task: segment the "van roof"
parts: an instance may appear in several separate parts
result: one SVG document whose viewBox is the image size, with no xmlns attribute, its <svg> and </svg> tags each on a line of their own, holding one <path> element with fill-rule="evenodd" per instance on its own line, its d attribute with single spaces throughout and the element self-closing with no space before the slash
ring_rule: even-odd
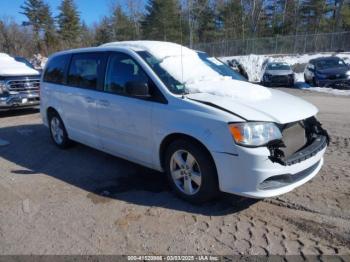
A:
<svg viewBox="0 0 350 262">
<path fill-rule="evenodd" d="M 79 52 L 89 52 L 107 50 L 112 50 L 116 48 L 121 49 L 132 50 L 136 52 L 141 51 L 146 51 L 150 53 L 155 57 L 160 60 L 166 57 L 179 56 L 183 56 L 192 54 L 193 50 L 179 44 L 170 42 L 158 41 L 153 41 L 142 40 L 138 41 L 124 41 L 107 43 L 96 47 L 85 48 L 75 49 L 64 51 L 57 53 L 58 54 L 72 53 Z"/>
</svg>

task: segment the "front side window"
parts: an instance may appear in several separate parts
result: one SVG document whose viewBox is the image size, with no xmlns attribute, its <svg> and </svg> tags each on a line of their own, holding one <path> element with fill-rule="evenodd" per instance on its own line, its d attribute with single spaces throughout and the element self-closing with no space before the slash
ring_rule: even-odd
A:
<svg viewBox="0 0 350 262">
<path fill-rule="evenodd" d="M 112 93 L 127 95 L 126 88 L 128 84 L 133 83 L 142 83 L 149 84 L 150 82 L 148 77 L 141 67 L 137 63 L 134 59 L 127 55 L 122 53 L 114 53 L 110 56 L 107 68 L 105 83 L 104 87 L 104 91 Z"/>
<path fill-rule="evenodd" d="M 246 81 L 246 79 L 241 75 L 233 70 L 228 66 L 221 61 L 214 57 L 209 57 L 206 53 L 202 52 L 197 52 L 198 55 L 201 60 L 208 66 L 213 70 L 223 76 L 231 77 L 232 79 L 242 81 Z M 236 60 L 236 66 L 238 66 L 238 62 Z"/>
<path fill-rule="evenodd" d="M 43 81 L 57 84 L 63 84 L 65 76 L 65 70 L 66 66 L 69 62 L 69 55 L 61 55 L 55 57 L 50 60 L 46 68 Z"/>
<path fill-rule="evenodd" d="M 102 71 L 103 61 L 103 54 L 92 54 L 86 53 L 88 54 L 81 54 L 73 55 L 70 66 L 68 76 L 68 85 L 78 87 L 90 89 L 96 89 L 98 85 L 98 77 Z"/>
</svg>

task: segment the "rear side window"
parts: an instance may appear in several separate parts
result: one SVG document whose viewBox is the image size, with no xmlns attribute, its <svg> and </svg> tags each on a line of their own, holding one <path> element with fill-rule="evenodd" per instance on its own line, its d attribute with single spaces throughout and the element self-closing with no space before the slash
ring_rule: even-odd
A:
<svg viewBox="0 0 350 262">
<path fill-rule="evenodd" d="M 44 75 L 44 81 L 47 82 L 58 84 L 62 84 L 64 83 L 65 73 L 65 69 L 69 61 L 69 55 L 62 55 L 53 58 L 50 60 L 46 68 Z"/>
<path fill-rule="evenodd" d="M 90 89 L 97 89 L 99 78 L 103 71 L 104 53 L 99 54 L 95 53 L 94 54 L 88 53 L 83 54 L 77 54 L 72 56 L 72 57 L 68 74 L 67 84 L 72 86 Z"/>
</svg>

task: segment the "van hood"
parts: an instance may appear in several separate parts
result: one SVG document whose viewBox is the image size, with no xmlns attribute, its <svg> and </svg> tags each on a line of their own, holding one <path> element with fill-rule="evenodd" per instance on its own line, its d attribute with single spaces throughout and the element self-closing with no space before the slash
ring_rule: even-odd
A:
<svg viewBox="0 0 350 262">
<path fill-rule="evenodd" d="M 187 95 L 188 98 L 232 113 L 248 121 L 264 121 L 284 124 L 301 120 L 316 115 L 318 110 L 315 106 L 304 100 L 281 91 L 277 90 L 269 89 L 271 95 L 263 99 L 255 100 L 245 99 L 230 97 L 220 96 L 207 93 L 195 93 Z"/>
<path fill-rule="evenodd" d="M 25 76 L 36 75 L 40 75 L 40 73 L 36 70 L 26 65 L 25 63 L 17 61 L 12 57 L 6 54 L 0 53 L 0 76 Z"/>
</svg>

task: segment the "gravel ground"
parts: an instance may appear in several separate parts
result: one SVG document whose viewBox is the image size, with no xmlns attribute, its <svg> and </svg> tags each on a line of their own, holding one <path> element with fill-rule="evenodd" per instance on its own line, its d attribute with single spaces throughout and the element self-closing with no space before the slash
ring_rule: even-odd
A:
<svg viewBox="0 0 350 262">
<path fill-rule="evenodd" d="M 325 157 L 325 164 L 321 171 L 313 180 L 290 193 L 274 198 L 259 201 L 227 195 L 223 195 L 219 200 L 200 206 L 193 206 L 178 199 L 171 193 L 162 174 L 97 151 L 82 145 L 77 145 L 66 151 L 57 149 L 51 142 L 46 128 L 42 124 L 37 110 L 29 110 L 0 114 L 0 254 L 178 254 L 304 254 L 350 254 L 350 146 L 350 99 L 305 91 L 285 89 L 317 105 L 320 109 L 319 118 L 331 135 L 332 141 Z"/>
</svg>

